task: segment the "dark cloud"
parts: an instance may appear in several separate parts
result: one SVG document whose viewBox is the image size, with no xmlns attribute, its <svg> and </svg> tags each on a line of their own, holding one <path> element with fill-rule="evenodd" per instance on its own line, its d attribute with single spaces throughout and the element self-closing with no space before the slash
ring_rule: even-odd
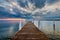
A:
<svg viewBox="0 0 60 40">
<path fill-rule="evenodd" d="M 47 0 L 48 5 L 49 4 L 53 4 L 59 1 L 60 0 Z"/>
<path fill-rule="evenodd" d="M 32 3 L 34 3 L 37 8 L 41 8 L 45 5 L 45 1 L 47 0 L 30 0 L 23 2 L 22 0 L 18 0 L 18 1 L 22 7 L 28 6 L 27 3 L 28 5 L 28 1 Z"/>
<path fill-rule="evenodd" d="M 46 0 L 33 0 L 33 3 L 35 3 L 35 5 L 37 8 L 41 8 L 44 7 L 45 3 Z"/>
<path fill-rule="evenodd" d="M 11 13 L 3 7 L 0 7 L 0 18 L 24 18 L 28 19 L 32 18 L 31 13 L 30 14 L 26 14 L 20 13 L 20 11 L 18 9 L 14 8 L 13 11 L 18 14 L 15 15 Z"/>
<path fill-rule="evenodd" d="M 17 0 L 19 4 L 21 7 L 25 7 L 26 4 L 27 7 L 27 2 L 23 2 L 22 0 Z"/>
</svg>

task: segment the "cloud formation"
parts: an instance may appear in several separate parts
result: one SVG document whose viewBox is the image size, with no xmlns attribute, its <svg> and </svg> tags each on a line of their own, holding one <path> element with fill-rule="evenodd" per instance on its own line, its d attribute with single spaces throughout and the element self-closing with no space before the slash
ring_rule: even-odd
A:
<svg viewBox="0 0 60 40">
<path fill-rule="evenodd" d="M 41 15 L 47 15 L 47 18 L 49 14 L 51 18 L 52 14 L 54 17 L 57 13 L 57 16 L 59 14 L 60 16 L 59 12 L 60 14 L 60 0 L 7 0 L 9 1 L 5 0 L 3 4 L 2 0 L 0 3 L 1 3 L 0 6 L 4 7 L 6 9 L 12 14 L 15 14 L 13 15 L 18 14 L 18 16 L 20 12 L 20 14 L 23 13 L 21 14 L 26 14 L 31 13 L 31 15 L 39 14 L 39 15 L 43 14 Z M 17 13 L 18 11 L 19 13 Z M 6 8 L 6 7 L 7 7 L 8 8 Z M 17 11 L 14 11 L 15 10 Z"/>
</svg>

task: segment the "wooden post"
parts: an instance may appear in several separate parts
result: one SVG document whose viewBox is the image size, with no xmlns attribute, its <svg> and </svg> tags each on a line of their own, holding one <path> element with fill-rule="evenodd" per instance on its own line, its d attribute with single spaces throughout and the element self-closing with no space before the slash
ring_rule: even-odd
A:
<svg viewBox="0 0 60 40">
<path fill-rule="evenodd" d="M 55 40 L 55 35 L 56 37 L 55 32 L 55 21 L 53 21 L 53 36 Z"/>
<path fill-rule="evenodd" d="M 38 20 L 38 27 L 40 30 L 40 20 Z"/>
</svg>

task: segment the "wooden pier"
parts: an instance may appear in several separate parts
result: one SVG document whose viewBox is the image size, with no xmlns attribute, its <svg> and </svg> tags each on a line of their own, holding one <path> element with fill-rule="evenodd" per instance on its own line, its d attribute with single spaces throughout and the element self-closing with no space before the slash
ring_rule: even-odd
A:
<svg viewBox="0 0 60 40">
<path fill-rule="evenodd" d="M 48 40 L 48 37 L 42 32 L 31 22 L 31 21 L 27 23 L 21 30 L 16 33 L 16 35 L 11 39 L 14 40 Z"/>
</svg>

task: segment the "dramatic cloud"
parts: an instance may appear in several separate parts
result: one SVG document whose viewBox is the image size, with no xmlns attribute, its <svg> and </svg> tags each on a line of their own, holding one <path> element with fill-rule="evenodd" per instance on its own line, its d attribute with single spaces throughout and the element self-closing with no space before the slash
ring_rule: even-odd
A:
<svg viewBox="0 0 60 40">
<path fill-rule="evenodd" d="M 8 2 L 3 2 L 5 3 L 1 2 L 0 6 L 2 6 L 6 8 L 6 6 L 8 10 L 9 9 L 12 13 L 13 11 L 13 9 L 14 7 L 18 9 L 19 10 L 24 12 L 24 11 L 28 13 L 34 12 L 32 11 L 36 9 L 37 8 L 44 7 L 42 6 L 42 4 L 43 6 L 45 1 L 39 0 L 41 1 L 37 0 L 39 1 L 33 0 L 32 2 L 34 3 L 32 3 L 28 0 L 20 1 L 20 6 L 19 3 L 17 1 L 13 0 L 8 0 Z M 21 4 L 22 3 L 25 2 L 25 7 L 22 7 Z M 23 3 L 22 5 L 24 5 Z M 5 1 L 6 1 L 7 0 L 5 0 Z M 7 3 L 9 4 L 6 4 Z M 41 7 L 39 7 L 39 6 L 40 6 Z"/>
<path fill-rule="evenodd" d="M 55 14 L 60 15 L 60 0 L 7 0 L 9 1 L 5 0 L 6 1 L 2 0 L 1 0 L 0 5 L 1 6 L 5 8 L 7 10 L 9 10 L 7 11 L 11 13 L 9 14 L 13 14 L 16 15 L 17 13 L 19 18 L 21 16 L 20 14 L 27 14 L 36 15 L 34 14 L 42 15 L 47 15 L 47 18 L 49 14 L 50 16 L 51 17 L 57 15 Z M 42 18 L 41 16 L 40 18 Z M 44 17 L 45 17 L 46 16 L 44 16 Z M 20 16 L 19 16 L 19 15 L 20 15 Z"/>
</svg>

